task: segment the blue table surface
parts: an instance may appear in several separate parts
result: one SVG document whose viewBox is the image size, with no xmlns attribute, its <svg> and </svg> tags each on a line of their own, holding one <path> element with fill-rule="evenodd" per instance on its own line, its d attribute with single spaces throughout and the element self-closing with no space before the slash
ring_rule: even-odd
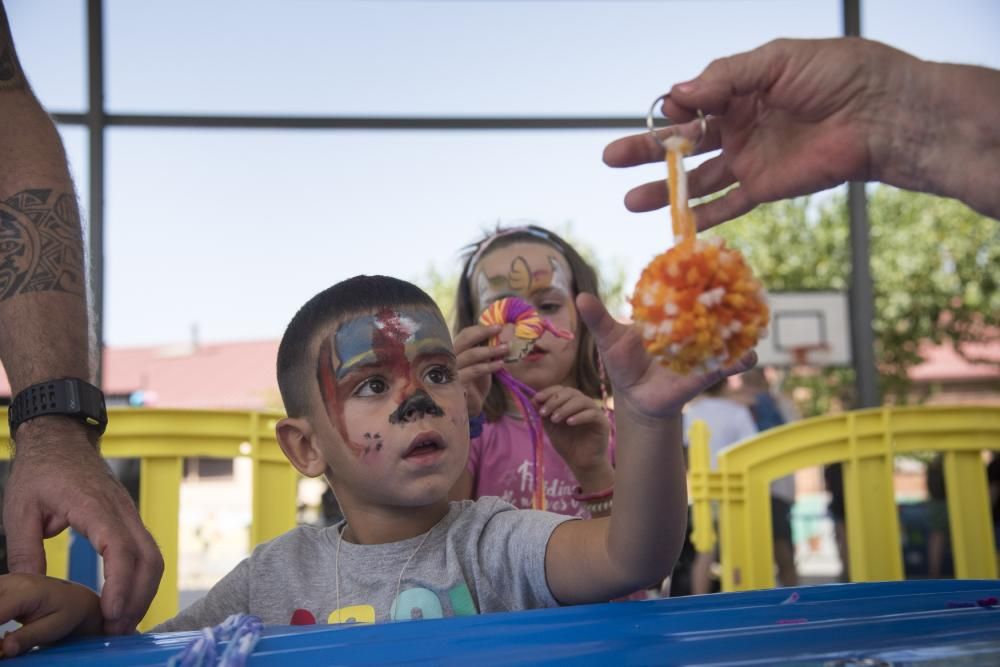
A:
<svg viewBox="0 0 1000 667">
<path fill-rule="evenodd" d="M 897 667 L 905 665 L 1000 665 L 1000 607 L 955 607 L 951 602 L 970 603 L 1000 595 L 1000 580 L 926 580 L 918 581 L 828 585 L 721 594 L 639 602 L 626 602 L 455 618 L 370 625 L 332 626 L 268 626 L 248 663 L 252 667 L 309 665 L 462 664 L 478 666 L 519 664 L 588 665 L 650 664 L 755 665 L 791 664 L 803 666 L 865 664 L 864 659 L 877 659 Z M 11 666 L 60 665 L 97 665 L 132 667 L 163 664 L 197 636 L 186 632 L 76 641 L 38 651 L 11 662 Z M 798 601 L 786 602 L 793 591 L 798 593 Z"/>
</svg>

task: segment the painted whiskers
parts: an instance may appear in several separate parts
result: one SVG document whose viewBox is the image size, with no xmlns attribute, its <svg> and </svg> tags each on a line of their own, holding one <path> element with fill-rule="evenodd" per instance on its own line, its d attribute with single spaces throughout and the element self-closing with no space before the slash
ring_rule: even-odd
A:
<svg viewBox="0 0 1000 667">
<path fill-rule="evenodd" d="M 479 323 L 483 325 L 514 324 L 514 338 L 510 343 L 511 354 L 505 361 L 517 361 L 530 353 L 537 340 L 547 331 L 560 338 L 573 339 L 573 333 L 560 329 L 541 317 L 531 305 L 516 297 L 508 297 L 494 302 L 481 314 Z M 514 397 L 517 408 L 528 426 L 533 445 L 533 474 L 535 485 L 532 498 L 532 507 L 536 509 L 546 509 L 543 454 L 544 448 L 544 433 L 542 420 L 531 399 L 537 391 L 513 377 L 508 370 L 502 369 L 493 374 L 496 378 Z M 494 346 L 500 343 L 500 335 L 490 338 L 489 345 Z"/>
</svg>

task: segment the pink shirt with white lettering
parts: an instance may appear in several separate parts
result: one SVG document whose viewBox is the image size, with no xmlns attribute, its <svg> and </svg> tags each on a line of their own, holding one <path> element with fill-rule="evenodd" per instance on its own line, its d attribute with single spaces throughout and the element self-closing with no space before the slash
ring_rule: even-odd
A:
<svg viewBox="0 0 1000 667">
<path fill-rule="evenodd" d="M 471 440 L 467 467 L 473 478 L 473 499 L 485 496 L 497 496 L 519 508 L 530 509 L 534 487 L 533 464 L 533 446 L 528 426 L 523 420 L 511 417 L 503 417 L 498 421 L 484 424 L 482 435 Z M 546 435 L 544 441 L 543 462 L 547 511 L 585 518 L 590 516 L 583 504 L 571 497 L 578 484 L 569 467 L 554 448 Z M 614 461 L 613 442 L 609 447 L 609 457 Z"/>
</svg>

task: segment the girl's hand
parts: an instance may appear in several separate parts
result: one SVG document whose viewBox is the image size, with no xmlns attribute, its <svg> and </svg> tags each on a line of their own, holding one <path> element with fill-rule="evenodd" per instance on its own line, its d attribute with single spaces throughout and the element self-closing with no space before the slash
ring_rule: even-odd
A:
<svg viewBox="0 0 1000 667">
<path fill-rule="evenodd" d="M 610 425 L 606 414 L 595 400 L 585 395 L 576 388 L 558 385 L 542 389 L 532 398 L 544 420 L 544 426 L 553 446 L 575 474 L 582 487 L 586 488 L 585 479 L 591 472 L 610 468 L 607 453 L 609 441 Z"/>
<path fill-rule="evenodd" d="M 508 350 L 506 343 L 491 347 L 485 344 L 491 337 L 500 333 L 503 325 L 472 325 L 459 332 L 454 339 L 454 347 L 457 360 L 458 378 L 465 390 L 468 408 L 470 417 L 479 415 L 483 410 L 484 403 L 491 386 L 491 374 L 502 369 Z"/>
<path fill-rule="evenodd" d="M 628 407 L 635 417 L 643 417 L 655 420 L 678 416 L 686 403 L 712 384 L 725 377 L 746 371 L 756 363 L 756 354 L 752 351 L 744 355 L 734 365 L 702 375 L 694 374 L 683 376 L 674 373 L 649 356 L 638 333 L 632 328 L 613 319 L 599 300 L 591 294 L 581 293 L 576 301 L 581 318 L 593 335 L 604 360 L 613 387 L 617 410 Z"/>
<path fill-rule="evenodd" d="M 0 576 L 0 624 L 15 620 L 23 624 L 21 628 L 5 635 L 1 643 L 3 657 L 13 657 L 42 644 L 50 644 L 72 635 L 95 635 L 101 633 L 103 622 L 99 597 L 91 590 L 81 585 L 40 575 L 12 574 Z"/>
</svg>

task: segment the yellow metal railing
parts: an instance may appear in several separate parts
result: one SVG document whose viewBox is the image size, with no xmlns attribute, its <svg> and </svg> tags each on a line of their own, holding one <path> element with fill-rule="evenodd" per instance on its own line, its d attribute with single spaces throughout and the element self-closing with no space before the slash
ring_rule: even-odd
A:
<svg viewBox="0 0 1000 667">
<path fill-rule="evenodd" d="M 992 522 L 982 450 L 1000 448 L 1000 407 L 937 406 L 871 409 L 805 420 L 776 428 L 718 453 L 718 470 L 710 470 L 707 425 L 697 421 L 690 430 L 690 480 L 693 509 L 692 543 L 699 552 L 711 551 L 715 544 L 711 503 L 719 503 L 720 558 L 722 569 L 722 588 L 726 591 L 774 587 L 772 534 L 769 484 L 774 480 L 802 468 L 842 462 L 850 572 L 854 581 L 898 580 L 904 578 L 898 518 L 893 489 L 894 456 L 925 451 L 943 451 L 949 523 L 957 578 L 997 578 Z"/>
<path fill-rule="evenodd" d="M 944 469 L 956 575 L 963 578 L 993 578 L 997 576 L 982 449 L 1000 449 L 1000 409 L 977 407 L 879 408 L 802 421 L 772 430 L 720 453 L 717 471 L 709 468 L 708 430 L 700 421 L 691 428 L 690 477 L 694 523 L 692 539 L 698 551 L 710 551 L 715 545 L 711 502 L 720 503 L 721 555 L 724 591 L 774 586 L 769 482 L 804 467 L 843 462 L 850 566 L 855 581 L 900 580 L 903 572 L 892 480 L 894 455 L 919 451 L 944 451 Z M 106 458 L 141 458 L 140 514 L 163 552 L 166 567 L 159 591 L 140 627 L 146 629 L 174 615 L 178 609 L 177 582 L 180 484 L 185 457 L 234 458 L 247 455 L 253 462 L 251 548 L 295 526 L 297 473 L 282 455 L 273 432 L 279 413 L 112 408 L 109 427 L 101 446 Z M 68 541 L 65 533 L 46 542 L 49 575 L 65 577 L 68 570 Z M 0 436 L 5 436 L 6 419 L 0 419 Z"/>
<path fill-rule="evenodd" d="M 298 474 L 284 457 L 276 441 L 274 427 L 281 414 L 252 412 L 114 408 L 109 411 L 109 426 L 102 440 L 101 451 L 106 458 L 141 458 L 139 512 L 162 552 L 166 565 L 159 591 L 140 627 L 146 629 L 175 615 L 178 610 L 178 552 L 180 488 L 184 458 L 192 457 L 233 458 L 247 456 L 253 460 L 252 520 L 250 531 L 250 547 L 273 538 L 294 527 L 296 522 L 296 493 Z M 68 570 L 68 540 L 65 533 L 46 542 L 49 575 L 65 578 Z M 0 437 L 7 438 L 5 413 L 1 415 Z"/>
</svg>

